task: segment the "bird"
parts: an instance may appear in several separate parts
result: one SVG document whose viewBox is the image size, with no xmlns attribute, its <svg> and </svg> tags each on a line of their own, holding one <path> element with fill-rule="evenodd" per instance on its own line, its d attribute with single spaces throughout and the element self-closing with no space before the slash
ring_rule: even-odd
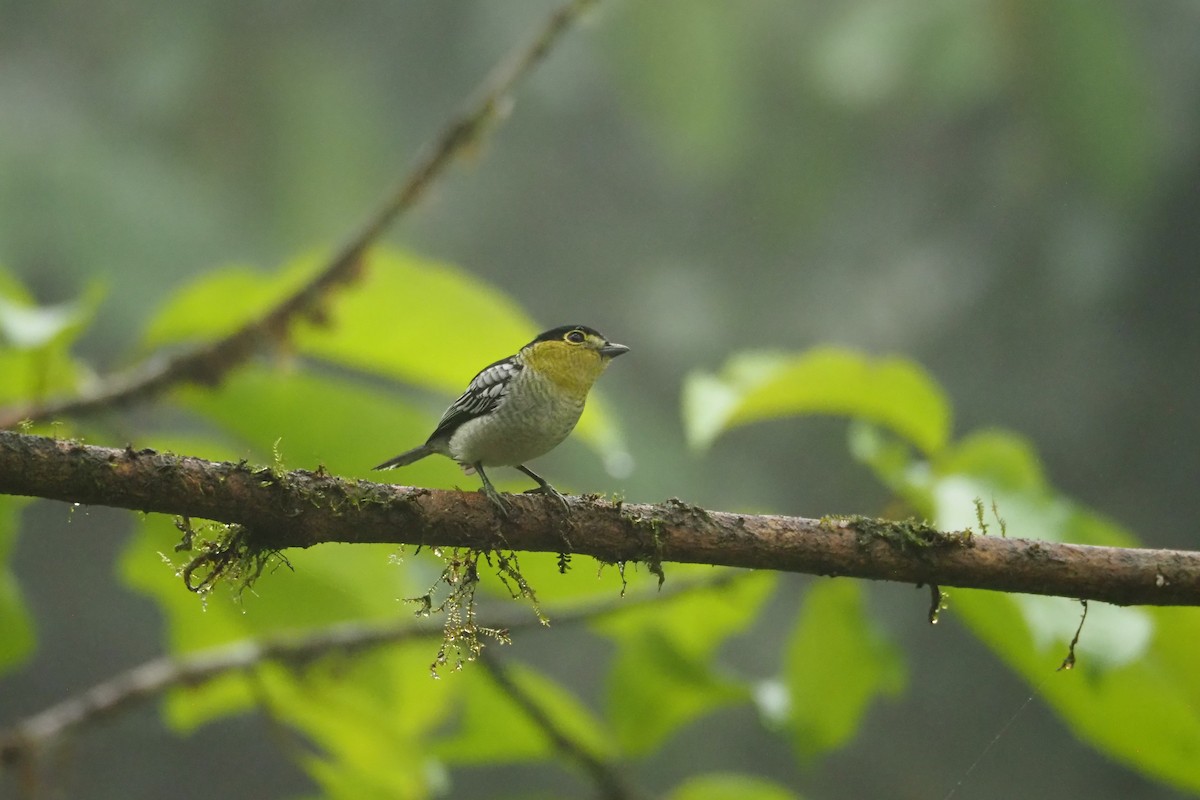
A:
<svg viewBox="0 0 1200 800">
<path fill-rule="evenodd" d="M 492 485 L 484 467 L 513 466 L 539 484 L 526 493 L 540 492 L 555 498 L 569 511 L 567 500 L 551 484 L 524 464 L 552 450 L 571 433 L 582 413 L 589 391 L 614 358 L 630 351 L 627 346 L 611 342 L 594 328 L 578 324 L 555 327 L 540 334 L 515 354 L 486 366 L 471 380 L 466 390 L 448 407 L 425 443 L 375 466 L 376 471 L 406 466 L 433 454 L 445 455 L 461 465 L 466 474 L 478 473 L 485 494 L 505 517 L 509 506 Z"/>
</svg>

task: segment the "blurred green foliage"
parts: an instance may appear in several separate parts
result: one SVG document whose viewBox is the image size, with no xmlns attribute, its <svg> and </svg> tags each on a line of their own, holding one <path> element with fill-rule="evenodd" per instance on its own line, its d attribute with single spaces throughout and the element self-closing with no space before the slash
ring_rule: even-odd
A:
<svg viewBox="0 0 1200 800">
<path fill-rule="evenodd" d="M 12 572 L 8 562 L 19 528 L 19 511 L 26 502 L 23 498 L 0 497 L 0 630 L 4 631 L 0 639 L 0 671 L 11 668 L 30 655 L 34 643 L 33 626 L 29 614 L 22 604 L 16 579 Z"/>
<path fill-rule="evenodd" d="M 800 800 L 799 796 L 789 791 L 784 787 L 771 782 L 750 776 L 730 774 L 704 774 L 687 780 L 668 796 L 670 800 Z"/>
<path fill-rule="evenodd" d="M 870 706 L 880 696 L 896 696 L 903 690 L 906 680 L 906 668 L 902 654 L 873 625 L 866 610 L 863 590 L 857 583 L 844 580 L 826 582 L 813 588 L 808 595 L 786 647 L 785 675 L 792 706 L 788 727 L 798 757 L 809 761 L 845 745 L 854 737 Z"/>
<path fill-rule="evenodd" d="M 217 388 L 179 387 L 147 412 L 64 422 L 62 433 L 208 456 L 368 476 L 370 465 L 423 439 L 443 407 L 481 365 L 510 352 L 544 325 L 583 320 L 635 348 L 607 378 L 578 433 L 591 449 L 566 446 L 549 458 L 568 487 L 758 511 L 916 513 L 942 527 L 1126 546 L 1138 540 L 1104 515 L 1153 521 L 1160 537 L 1194 530 L 1196 351 L 1195 214 L 1200 158 L 1200 20 L 1192 3 L 1124 4 L 1111 0 L 862 0 L 802 3 L 610 2 L 518 93 L 515 114 L 468 172 L 447 176 L 433 201 L 406 220 L 402 246 L 373 250 L 361 276 Z M 0 270 L 0 404 L 70 392 L 132 358 L 210 340 L 243 324 L 313 274 L 323 250 L 358 219 L 383 182 L 547 3 L 364 4 L 353 9 L 100 2 L 70 5 L 17 1 L 0 28 L 0 257 L 18 276 Z M 655 576 L 577 561 L 561 576 L 553 555 L 520 559 L 550 621 L 589 602 L 652 598 L 579 631 L 554 628 L 501 649 L 516 682 L 571 734 L 674 800 L 816 796 L 935 796 L 960 777 L 985 743 L 1031 691 L 1055 716 L 1019 733 L 991 786 L 975 780 L 962 796 L 1008 797 L 1035 772 L 1034 794 L 1167 797 L 1200 793 L 1196 623 L 1186 610 L 1090 608 L 1075 672 L 1054 673 L 1080 618 L 1077 603 L 953 591 L 935 649 L 904 621 L 924 614 L 857 584 L 759 574 L 655 602 Z M 274 748 L 306 771 L 316 797 L 381 798 L 525 792 L 517 766 L 557 761 L 548 743 L 478 665 L 427 678 L 442 627 L 430 619 L 425 639 L 299 667 L 271 664 L 168 696 L 163 714 L 192 765 L 162 764 L 162 742 L 95 758 L 126 771 L 111 787 L 89 772 L 72 789 L 89 800 L 131 796 L 132 776 L 162 768 L 171 791 L 199 774 L 210 793 L 236 795 L 246 774 L 204 749 L 225 742 L 256 772 Z M 101 599 L 60 550 L 37 556 L 37 541 L 53 541 L 43 505 L 0 497 L 0 664 L 5 712 L 22 714 L 160 646 L 173 655 L 340 622 L 400 618 L 438 577 L 438 559 L 377 546 L 327 546 L 292 554 L 251 592 L 198 599 L 182 589 L 170 521 L 148 517 L 75 546 L 99 522 L 73 514 L 71 549 L 102 570 L 118 541 L 120 582 Z M 474 489 L 444 458 L 406 468 L 404 483 Z M 667 564 L 668 586 L 715 571 Z M 510 593 L 487 573 L 481 592 L 493 609 Z M 228 724 L 257 710 L 276 736 Z"/>
<path fill-rule="evenodd" d="M 38 306 L 27 289 L 12 275 L 0 268 L 0 372 L 6 379 L 0 383 L 0 402 L 12 403 L 42 400 L 52 394 L 67 392 L 77 387 L 82 376 L 79 365 L 71 358 L 70 349 L 92 320 L 103 293 L 94 285 L 77 301 L 51 306 Z"/>
<path fill-rule="evenodd" d="M 900 358 L 869 361 L 852 351 L 822 347 L 799 356 L 752 353 L 742 354 L 729 361 L 719 377 L 698 372 L 690 375 L 684 389 L 683 401 L 689 441 L 696 448 L 704 448 L 729 427 L 788 415 L 827 414 L 872 421 L 890 428 L 926 452 L 938 452 L 950 436 L 950 408 L 943 394 L 919 366 Z"/>
<path fill-rule="evenodd" d="M 599 631 L 614 639 L 618 649 L 607 679 L 607 708 L 613 722 L 617 740 L 625 751 L 639 756 L 659 748 L 682 726 L 727 704 L 749 701 L 751 688 L 746 681 L 726 673 L 714 659 L 719 644 L 750 626 L 775 584 L 775 575 L 754 574 L 726 587 L 672 599 L 621 614 L 598 624 Z M 672 581 L 679 574 L 713 575 L 712 569 L 671 566 Z"/>
<path fill-rule="evenodd" d="M 1122 608 L 1093 603 L 1076 652 L 1089 663 L 1087 676 L 1069 672 L 1047 673 L 1047 665 L 1060 652 L 1064 658 L 1082 612 L 1078 604 L 1063 599 L 952 589 L 947 604 L 995 654 L 1023 676 L 1069 724 L 1076 735 L 1121 760 L 1191 792 L 1200 792 L 1200 762 L 1195 759 L 1195 743 L 1200 741 L 1200 674 L 1190 667 L 1200 655 L 1200 619 L 1186 610 L 1171 608 Z M 1058 493 L 1046 482 L 1040 462 L 1027 442 L 1007 432 L 989 430 L 965 437 L 928 459 L 896 457 L 906 446 L 864 426 L 855 430 L 853 452 L 920 513 L 942 530 L 971 530 L 995 536 L 1010 531 L 1022 537 L 1096 545 L 1137 547 L 1134 535 Z"/>
<path fill-rule="evenodd" d="M 511 299 L 459 269 L 392 250 L 378 249 L 365 258 L 361 277 L 312 311 L 287 341 L 287 354 L 313 358 L 366 377 L 375 376 L 442 393 L 460 392 L 477 369 L 509 354 L 541 330 Z M 294 376 L 284 365 L 246 386 L 238 380 L 218 393 L 199 393 L 195 402 L 254 444 L 259 454 L 270 452 L 272 430 L 246 413 L 256 405 L 273 417 L 280 408 L 274 404 L 246 404 L 245 393 L 268 391 L 281 403 L 298 402 L 326 407 L 330 424 L 317 429 L 310 426 L 275 433 L 306 463 L 358 441 L 375 447 L 376 440 L 363 437 L 364 432 L 388 430 L 397 442 L 421 442 L 437 420 L 428 421 L 425 432 L 394 430 L 392 421 L 417 419 L 347 381 Z M 143 343 L 145 349 L 212 339 L 232 333 L 302 286 L 318 269 L 317 257 L 306 257 L 269 275 L 246 267 L 219 268 L 180 290 L 152 319 Z M 575 435 L 595 446 L 609 461 L 627 457 L 616 427 L 604 410 L 603 398 L 591 399 Z M 360 453 L 343 465 L 326 464 L 342 471 L 381 461 L 385 455 Z M 305 440 L 311 437 L 329 437 L 324 446 Z M 288 380 L 309 381 L 304 387 L 289 385 Z"/>
<path fill-rule="evenodd" d="M 941 527 L 1090 543 L 1132 545 L 1132 536 L 1053 491 L 1029 443 L 996 429 L 950 440 L 950 409 L 943 390 L 918 366 L 901 358 L 875 359 L 848 349 L 823 348 L 800 354 L 736 354 L 718 377 L 695 373 L 684 383 L 684 421 L 694 444 L 706 447 L 744 425 L 820 413 L 849 419 L 849 452 L 916 511 Z M 286 359 L 244 367 L 217 389 L 181 388 L 163 402 L 206 422 L 209 433 L 186 438 L 157 434 L 156 447 L 226 459 L 242 452 L 325 465 L 342 474 L 360 474 L 380 456 L 378 431 L 393 439 L 416 442 L 429 423 L 418 407 L 353 375 L 371 373 L 429 391 L 443 391 L 469 373 L 470 335 L 435 313 L 407 335 L 419 346 L 387 347 L 372 333 L 393 316 L 393 300 L 405 285 L 452 307 L 471 306 L 521 341 L 530 324 L 505 296 L 448 267 L 384 252 L 373 255 L 365 273 L 316 325 L 303 324 Z M 479 665 L 432 684 L 427 676 L 437 637 L 359 655 L 330 657 L 310 667 L 264 666 L 169 695 L 167 717 L 182 732 L 232 714 L 261 709 L 301 731 L 319 749 L 296 758 L 330 797 L 430 797 L 435 765 L 518 763 L 558 758 L 548 738 Z M 1180 786 L 1200 790 L 1200 772 L 1189 742 L 1200 741 L 1199 684 L 1191 666 L 1200 654 L 1200 623 L 1175 611 L 1126 609 L 1098 610 L 1078 648 L 1092 675 L 1045 673 L 1072 635 L 1076 609 L 1067 601 L 955 590 L 949 606 L 985 644 L 1027 680 L 1081 737 L 1133 766 Z M 592 626 L 614 645 L 603 712 L 594 711 L 569 688 L 519 663 L 509 668 L 510 680 L 580 747 L 603 757 L 651 757 L 689 725 L 722 708 L 755 704 L 756 682 L 722 665 L 720 647 L 752 626 L 776 588 L 776 575 L 757 573 L 611 614 Z M 327 546 L 294 552 L 248 590 L 197 597 L 185 592 L 167 549 L 180 533 L 167 519 L 146 517 L 120 560 L 123 580 L 155 601 L 166 618 L 168 647 L 180 655 L 255 638 L 315 630 L 338 622 L 392 620 L 437 577 L 437 556 L 406 557 L 387 546 Z M 763 718 L 790 738 L 798 758 L 809 762 L 854 740 L 873 702 L 905 688 L 905 659 L 871 621 L 859 583 L 821 582 L 808 593 L 778 659 L 780 696 Z M 149 348 L 229 334 L 313 273 L 304 265 L 263 277 L 246 270 L 218 270 L 168 303 L 146 335 Z M 579 563 L 562 583 L 548 555 L 524 557 L 549 618 L 580 600 L 612 597 L 618 586 Z M 28 654 L 33 633 L 8 572 L 0 585 L 0 615 L 6 630 L 0 664 L 10 668 Z M 746 781 L 748 796 L 775 797 L 781 791 L 747 777 L 695 778 L 675 790 L 678 797 L 723 797 Z M 0 557 L 11 549 L 21 500 L 7 499 L 0 508 Z M 453 482 L 451 464 L 435 464 L 406 476 L 436 485 Z M 67 364 L 70 338 L 56 329 L 38 341 L 37 358 L 47 358 L 51 341 Z M 711 569 L 670 565 L 671 580 L 715 577 Z M 601 414 L 593 414 L 595 430 L 614 425 Z M 60 331 L 83 331 L 60 315 Z M 221 529 L 200 527 L 200 538 L 218 536 Z M 641 593 L 650 582 L 639 577 L 631 586 Z M 493 577 L 489 592 L 508 594 Z"/>
</svg>

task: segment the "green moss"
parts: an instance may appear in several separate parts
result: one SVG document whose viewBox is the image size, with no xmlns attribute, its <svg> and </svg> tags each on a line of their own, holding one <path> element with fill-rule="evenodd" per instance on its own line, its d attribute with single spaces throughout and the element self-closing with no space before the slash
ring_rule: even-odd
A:
<svg viewBox="0 0 1200 800">
<path fill-rule="evenodd" d="M 985 519 L 985 508 L 981 497 L 976 496 L 973 500 L 975 511 L 976 520 L 980 531 L 984 536 L 988 535 L 988 526 Z"/>
<path fill-rule="evenodd" d="M 471 549 L 453 548 L 447 552 L 440 548 L 433 548 L 432 553 L 443 561 L 443 569 L 438 578 L 424 595 L 405 599 L 417 606 L 416 615 L 429 616 L 435 613 L 444 615 L 442 642 L 430 667 L 433 677 L 439 677 L 439 670 L 449 665 L 456 671 L 478 658 L 484 647 L 484 640 L 489 638 L 501 644 L 511 642 L 508 630 L 479 625 L 476 614 L 476 591 L 480 579 L 479 570 L 481 558 L 492 568 L 514 599 L 523 598 L 530 602 L 540 622 L 548 625 L 548 620 L 541 611 L 535 591 L 521 573 L 515 552 L 481 551 Z"/>
<path fill-rule="evenodd" d="M 625 513 L 621 507 L 621 516 L 638 536 L 640 543 L 649 540 L 649 546 L 638 560 L 645 564 L 651 573 L 657 576 L 659 588 L 665 581 L 665 572 L 663 568 L 664 549 L 663 544 L 663 532 L 668 519 L 660 516 L 647 516 L 637 513 Z M 624 593 L 625 583 L 623 573 L 625 561 L 620 561 L 618 565 L 622 572 L 622 594 Z"/>
<path fill-rule="evenodd" d="M 196 549 L 197 553 L 180 571 L 187 590 L 205 595 L 223 581 L 239 594 L 252 586 L 270 563 L 280 563 L 290 567 L 288 561 L 278 550 L 258 548 L 251 545 L 248 531 L 244 526 L 209 523 L 199 530 L 193 529 L 190 519 L 182 517 L 175 523 L 184 535 L 176 551 Z M 198 534 L 214 536 L 195 543 Z"/>
<path fill-rule="evenodd" d="M 835 525 L 852 527 L 856 531 L 859 547 L 865 547 L 881 539 L 906 552 L 922 553 L 934 549 L 969 546 L 973 535 L 971 531 L 953 532 L 942 532 L 926 521 L 909 518 L 905 520 L 878 519 L 859 515 L 840 517 L 822 517 L 821 524 L 829 528 Z"/>
<path fill-rule="evenodd" d="M 989 535 L 989 526 L 985 518 L 985 505 L 981 497 L 975 497 L 973 500 L 975 509 L 975 513 L 980 532 L 984 535 Z M 999 514 L 997 501 L 993 498 L 990 508 L 993 517 L 998 524 L 1002 538 L 1006 538 L 1007 534 L 1007 527 L 1006 520 Z"/>
<path fill-rule="evenodd" d="M 275 440 L 272 446 L 272 470 L 276 476 L 281 478 L 286 474 L 287 470 L 284 461 L 281 448 L 282 437 Z"/>
</svg>

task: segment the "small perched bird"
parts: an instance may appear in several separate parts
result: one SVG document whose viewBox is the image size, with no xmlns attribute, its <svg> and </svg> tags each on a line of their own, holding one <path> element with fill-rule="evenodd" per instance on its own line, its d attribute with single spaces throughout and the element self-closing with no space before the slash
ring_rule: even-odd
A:
<svg viewBox="0 0 1200 800">
<path fill-rule="evenodd" d="M 523 463 L 551 451 L 571 433 L 583 410 L 590 389 L 612 359 L 629 351 L 629 347 L 611 342 L 594 329 L 581 325 L 566 325 L 546 331 L 511 356 L 487 366 L 472 379 L 465 392 L 449 406 L 425 444 L 401 454 L 373 468 L 379 470 L 404 466 L 436 453 L 450 457 L 460 464 L 468 475 L 476 471 L 482 480 L 484 493 L 506 515 L 507 506 L 484 471 L 484 467 L 513 466 L 538 483 L 537 491 L 551 495 L 566 505 L 565 497 Z"/>
</svg>

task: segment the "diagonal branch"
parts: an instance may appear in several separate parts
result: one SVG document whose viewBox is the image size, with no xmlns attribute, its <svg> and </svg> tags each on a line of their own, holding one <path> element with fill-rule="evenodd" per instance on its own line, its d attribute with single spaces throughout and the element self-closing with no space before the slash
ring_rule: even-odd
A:
<svg viewBox="0 0 1200 800">
<path fill-rule="evenodd" d="M 183 656 L 162 656 L 146 661 L 22 720 L 0 732 L 0 767 L 26 765 L 73 733 L 97 721 L 116 715 L 173 689 L 182 687 L 195 688 L 232 672 L 247 672 L 267 662 L 280 662 L 297 669 L 329 654 L 352 655 L 371 649 L 421 639 L 437 639 L 443 635 L 440 628 L 418 627 L 409 617 L 389 623 L 339 623 L 301 634 L 240 641 Z M 600 601 L 554 614 L 554 624 L 560 626 L 598 619 L 652 602 L 660 602 L 667 596 L 721 587 L 736 579 L 740 573 L 727 572 L 706 580 L 693 580 L 654 595 Z M 509 631 L 543 627 L 543 621 L 527 613 L 521 617 L 496 621 L 494 626 Z"/>
<path fill-rule="evenodd" d="M 0 430 L 0 493 L 195 517 L 241 525 L 240 556 L 328 542 L 381 542 L 433 546 L 561 552 L 565 533 L 574 551 L 611 563 L 642 561 L 661 574 L 662 562 L 675 561 L 1058 596 L 1128 605 L 1200 605 L 1200 552 L 1089 546 L 938 531 L 920 524 L 858 518 L 813 519 L 707 511 L 673 500 L 657 505 L 613 503 L 596 497 L 571 498 L 569 516 L 544 497 L 515 496 L 509 518 L 499 519 L 491 503 L 480 494 L 383 485 L 300 470 L 282 473 L 241 463 L 215 462 L 143 450 L 105 448 Z"/>
<path fill-rule="evenodd" d="M 24 420 L 39 422 L 86 414 L 151 398 L 175 385 L 189 383 L 216 385 L 230 371 L 249 359 L 264 343 L 286 339 L 292 321 L 317 311 L 321 302 L 338 286 L 352 282 L 360 271 L 363 254 L 398 217 L 414 205 L 451 163 L 476 143 L 500 117 L 509 93 L 550 51 L 566 32 L 597 0 L 570 0 L 550 15 L 528 44 L 516 49 L 486 77 L 463 114 L 450 122 L 440 133 L 409 174 L 309 283 L 226 337 L 171 357 L 156 356 L 122 374 L 115 375 L 80 396 L 27 406 L 0 409 L 0 428 L 10 428 Z"/>
<path fill-rule="evenodd" d="M 510 670 L 497 658 L 486 651 L 481 657 L 480 662 L 498 688 L 543 732 L 554 748 L 565 758 L 576 763 L 596 785 L 603 800 L 631 800 L 642 795 L 624 779 L 617 765 L 593 752 L 586 744 L 575 739 L 552 718 L 538 701 L 522 688 L 512 675 Z"/>
</svg>

